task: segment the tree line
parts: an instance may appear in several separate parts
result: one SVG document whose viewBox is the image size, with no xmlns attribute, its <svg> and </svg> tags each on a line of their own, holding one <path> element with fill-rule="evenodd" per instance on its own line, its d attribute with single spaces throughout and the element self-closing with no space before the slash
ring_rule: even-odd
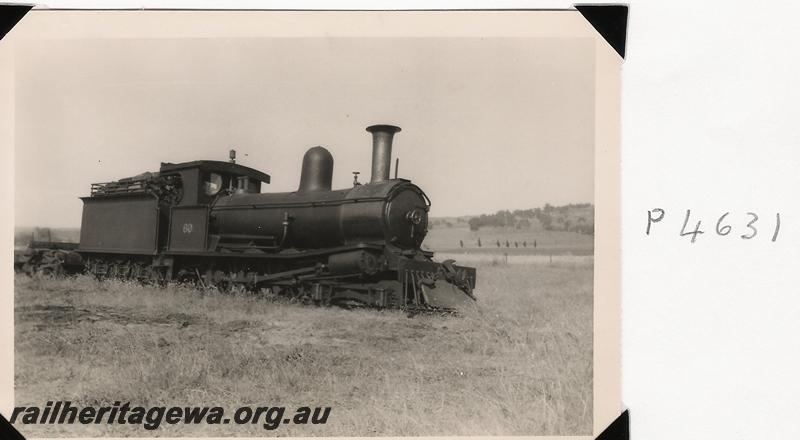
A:
<svg viewBox="0 0 800 440">
<path fill-rule="evenodd" d="M 560 206 L 553 206 L 545 203 L 544 207 L 521 210 L 500 210 L 493 214 L 484 214 L 470 218 L 468 222 L 471 231 L 477 231 L 484 227 L 513 228 L 523 230 L 529 229 L 533 226 L 533 222 L 538 222 L 544 230 L 559 230 L 594 235 L 594 218 L 593 205 L 589 203 L 579 203 Z"/>
</svg>

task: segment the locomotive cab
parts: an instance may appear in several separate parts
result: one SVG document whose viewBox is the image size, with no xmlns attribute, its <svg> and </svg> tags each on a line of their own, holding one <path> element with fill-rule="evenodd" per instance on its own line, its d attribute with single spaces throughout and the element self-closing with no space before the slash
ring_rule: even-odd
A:
<svg viewBox="0 0 800 440">
<path fill-rule="evenodd" d="M 161 163 L 160 175 L 178 175 L 182 183 L 183 193 L 179 206 L 191 206 L 211 203 L 213 199 L 225 190 L 229 192 L 248 193 L 260 193 L 262 183 L 266 184 L 270 183 L 270 176 L 254 169 L 229 162 L 203 160 L 176 164 L 170 163 Z"/>
<path fill-rule="evenodd" d="M 183 189 L 183 193 L 179 203 L 169 208 L 169 227 L 167 241 L 167 250 L 171 252 L 204 252 L 209 250 L 209 227 L 210 229 L 209 214 L 216 199 L 227 194 L 260 194 L 262 183 L 269 183 L 270 176 L 257 170 L 230 162 L 212 161 L 196 161 L 178 164 L 161 163 L 160 174 L 179 176 Z"/>
</svg>

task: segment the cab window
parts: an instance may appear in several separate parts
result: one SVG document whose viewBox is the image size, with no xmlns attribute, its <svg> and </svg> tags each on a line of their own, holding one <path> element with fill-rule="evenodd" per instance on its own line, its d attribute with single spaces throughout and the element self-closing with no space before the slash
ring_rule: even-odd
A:
<svg viewBox="0 0 800 440">
<path fill-rule="evenodd" d="M 217 173 L 210 173 L 204 183 L 204 189 L 206 195 L 211 196 L 215 195 L 222 189 L 223 185 L 223 180 L 221 175 Z"/>
</svg>

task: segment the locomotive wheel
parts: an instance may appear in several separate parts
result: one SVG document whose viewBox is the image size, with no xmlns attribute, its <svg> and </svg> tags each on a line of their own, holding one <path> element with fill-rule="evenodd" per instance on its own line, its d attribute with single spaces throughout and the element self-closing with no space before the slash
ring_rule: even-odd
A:
<svg viewBox="0 0 800 440">
<path fill-rule="evenodd" d="M 340 291 L 336 291 L 331 299 L 330 304 L 336 306 L 349 310 L 368 306 L 369 305 L 359 298 L 359 293 L 351 290 L 342 290 Z"/>
<path fill-rule="evenodd" d="M 115 279 L 117 276 L 118 271 L 117 268 L 116 264 L 112 263 L 111 262 L 108 266 L 106 271 L 104 275 L 103 274 L 103 279 Z"/>
<path fill-rule="evenodd" d="M 62 253 L 57 251 L 46 251 L 41 254 L 39 259 L 35 261 L 31 259 L 34 264 L 32 269 L 36 274 L 48 276 L 57 276 L 63 274 L 63 265 L 64 257 Z"/>
<path fill-rule="evenodd" d="M 37 272 L 42 275 L 58 277 L 64 274 L 63 266 L 56 264 L 51 265 L 41 266 Z"/>
<path fill-rule="evenodd" d="M 245 287 L 229 279 L 222 279 L 213 284 L 215 288 L 221 293 L 229 295 L 236 295 L 237 293 L 241 293 L 245 291 Z"/>
<path fill-rule="evenodd" d="M 352 310 L 364 308 L 367 306 L 362 302 L 354 300 L 340 300 L 332 303 L 332 305 L 348 310 Z"/>
<path fill-rule="evenodd" d="M 180 270 L 176 276 L 176 282 L 180 284 L 195 285 L 199 283 L 195 275 L 188 269 Z"/>
<path fill-rule="evenodd" d="M 285 286 L 278 288 L 278 295 L 287 299 L 296 299 L 299 295 L 297 287 L 293 286 Z"/>
<path fill-rule="evenodd" d="M 151 282 L 152 275 L 152 271 L 150 265 L 145 263 L 135 261 L 132 263 L 131 276 L 134 279 L 144 284 L 147 284 Z"/>
<path fill-rule="evenodd" d="M 231 293 L 233 287 L 233 283 L 229 280 L 225 279 L 223 279 L 214 283 L 215 288 L 221 293 L 225 293 L 226 294 Z"/>
<path fill-rule="evenodd" d="M 117 276 L 121 279 L 126 280 L 131 279 L 132 267 L 130 260 L 118 260 L 117 264 L 118 270 Z"/>
<path fill-rule="evenodd" d="M 35 265 L 28 261 L 29 262 L 25 262 L 21 267 L 21 270 L 26 274 L 29 276 L 33 276 L 35 272 Z"/>
</svg>

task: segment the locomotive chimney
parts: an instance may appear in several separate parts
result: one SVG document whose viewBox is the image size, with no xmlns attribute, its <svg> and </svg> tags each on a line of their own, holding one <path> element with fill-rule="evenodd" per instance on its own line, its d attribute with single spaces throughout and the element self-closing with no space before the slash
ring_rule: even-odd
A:
<svg viewBox="0 0 800 440">
<path fill-rule="evenodd" d="M 321 146 L 317 146 L 308 150 L 304 155 L 302 165 L 299 192 L 320 191 L 330 191 L 332 186 L 333 164 L 334 162 L 333 157 L 328 150 Z"/>
<path fill-rule="evenodd" d="M 391 152 L 392 148 L 392 142 L 394 134 L 401 131 L 400 127 L 389 125 L 373 125 L 365 129 L 373 135 L 372 172 L 370 183 L 376 183 L 385 181 L 390 178 Z"/>
</svg>

